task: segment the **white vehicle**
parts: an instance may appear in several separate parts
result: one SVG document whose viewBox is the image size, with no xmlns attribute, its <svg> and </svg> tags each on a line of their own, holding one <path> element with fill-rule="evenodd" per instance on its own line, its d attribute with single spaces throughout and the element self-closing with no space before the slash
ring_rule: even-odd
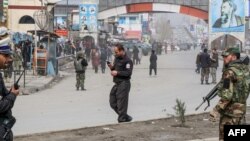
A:
<svg viewBox="0 0 250 141">
<path fill-rule="evenodd" d="M 180 51 L 180 47 L 176 46 L 175 45 L 175 50 L 178 51 Z"/>
</svg>

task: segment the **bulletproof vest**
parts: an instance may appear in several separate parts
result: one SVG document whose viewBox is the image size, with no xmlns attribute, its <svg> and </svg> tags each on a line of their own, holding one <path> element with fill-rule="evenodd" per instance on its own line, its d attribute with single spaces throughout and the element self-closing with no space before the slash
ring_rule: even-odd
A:
<svg viewBox="0 0 250 141">
<path fill-rule="evenodd" d="M 250 85 L 250 75 L 248 65 L 240 64 L 236 64 L 234 65 L 229 67 L 228 69 L 233 71 L 236 76 L 236 81 L 234 85 L 234 94 L 232 100 L 234 102 L 238 102 L 244 104 L 245 104 L 247 98 L 248 98 L 250 90 L 249 83 Z"/>
<path fill-rule="evenodd" d="M 74 62 L 75 70 L 78 71 L 84 71 L 85 69 L 85 68 L 81 63 L 83 59 L 76 59 Z"/>
</svg>

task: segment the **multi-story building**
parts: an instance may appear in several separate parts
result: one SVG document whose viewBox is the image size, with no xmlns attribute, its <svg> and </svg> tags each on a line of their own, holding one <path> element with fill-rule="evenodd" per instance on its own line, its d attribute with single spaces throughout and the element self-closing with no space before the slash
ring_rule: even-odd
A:
<svg viewBox="0 0 250 141">
<path fill-rule="evenodd" d="M 28 30 L 34 30 L 35 28 L 35 22 L 33 16 L 34 12 L 41 9 L 41 4 L 40 0 L 9 0 L 8 5 L 8 20 L 7 25 L 10 30 L 17 32 L 25 32 Z"/>
<path fill-rule="evenodd" d="M 121 15 L 119 16 L 118 25 L 119 23 L 118 28 L 118 32 L 121 34 L 123 34 L 125 39 L 136 39 L 141 40 L 142 28 L 142 26 L 140 14 L 127 14 L 125 15 Z"/>
</svg>

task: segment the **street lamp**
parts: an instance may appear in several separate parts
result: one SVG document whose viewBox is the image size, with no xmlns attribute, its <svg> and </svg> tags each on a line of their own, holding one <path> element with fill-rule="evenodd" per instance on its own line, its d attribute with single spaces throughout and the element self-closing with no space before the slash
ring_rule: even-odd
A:
<svg viewBox="0 0 250 141">
<path fill-rule="evenodd" d="M 35 75 L 37 72 L 37 45 L 38 47 L 37 42 L 37 30 L 36 25 L 38 25 L 38 27 L 42 30 L 48 30 L 49 26 L 49 24 L 48 24 L 50 20 L 50 14 L 44 7 L 44 2 L 43 0 L 39 0 L 41 1 L 41 8 L 42 6 L 41 10 L 35 11 L 33 15 L 33 17 L 35 21 L 35 48 L 34 54 L 35 62 L 35 66 L 34 71 L 35 69 Z"/>
<path fill-rule="evenodd" d="M 69 27 L 69 21 L 68 17 L 69 19 L 68 14 L 68 7 L 69 5 L 68 0 L 67 0 L 66 9 L 66 24 L 68 32 L 68 40 L 69 38 L 69 30 L 70 32 Z"/>
</svg>

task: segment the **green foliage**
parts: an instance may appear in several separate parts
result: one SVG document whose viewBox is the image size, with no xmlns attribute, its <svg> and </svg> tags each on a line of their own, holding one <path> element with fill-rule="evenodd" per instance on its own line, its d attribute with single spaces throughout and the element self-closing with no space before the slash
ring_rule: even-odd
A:
<svg viewBox="0 0 250 141">
<path fill-rule="evenodd" d="M 180 101 L 182 100 L 176 99 L 176 105 L 172 108 L 175 110 L 176 114 L 179 119 L 180 123 L 181 121 L 181 126 L 185 126 L 185 115 L 186 109 L 185 102 Z"/>
</svg>

